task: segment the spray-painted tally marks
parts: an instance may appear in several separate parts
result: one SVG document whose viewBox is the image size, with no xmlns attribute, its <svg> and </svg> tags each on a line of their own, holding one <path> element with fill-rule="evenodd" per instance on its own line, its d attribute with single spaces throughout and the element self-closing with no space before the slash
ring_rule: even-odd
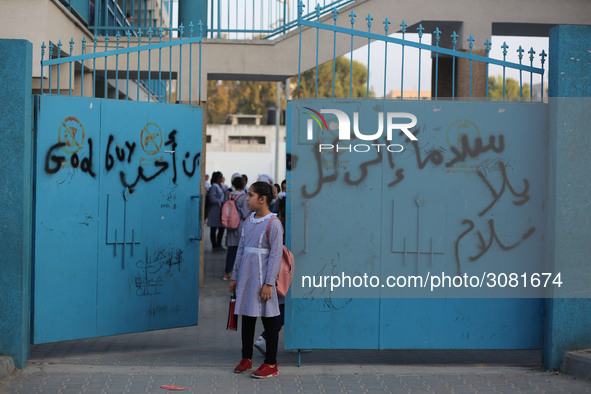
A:
<svg viewBox="0 0 591 394">
<path fill-rule="evenodd" d="M 523 179 L 524 185 L 523 191 L 519 193 L 514 190 L 509 181 L 507 176 L 505 164 L 502 162 L 498 162 L 502 177 L 502 186 L 498 192 L 494 189 L 489 181 L 482 172 L 478 171 L 477 174 L 491 192 L 493 199 L 491 203 L 477 215 L 481 217 L 493 207 L 505 193 L 505 187 L 507 186 L 511 194 L 519 199 L 513 202 L 514 205 L 519 206 L 525 204 L 529 199 L 529 183 L 527 179 Z M 536 227 L 530 227 L 521 237 L 517 242 L 507 245 L 503 244 L 499 239 L 495 229 L 495 223 L 493 219 L 488 219 L 489 237 L 487 243 L 479 229 L 476 234 L 478 238 L 478 245 L 479 253 L 468 257 L 469 261 L 474 262 L 481 258 L 490 249 L 494 241 L 504 251 L 510 250 L 518 246 L 535 232 Z M 461 264 L 459 254 L 459 246 L 462 239 L 475 229 L 474 221 L 465 218 L 461 223 L 464 227 L 466 225 L 469 227 L 459 235 L 455 242 L 455 254 L 457 273 L 461 275 Z"/>
</svg>

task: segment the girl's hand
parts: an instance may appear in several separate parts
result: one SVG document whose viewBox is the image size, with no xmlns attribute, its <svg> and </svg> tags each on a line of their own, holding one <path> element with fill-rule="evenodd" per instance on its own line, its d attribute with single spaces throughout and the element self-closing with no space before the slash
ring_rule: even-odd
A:
<svg viewBox="0 0 591 394">
<path fill-rule="evenodd" d="M 236 289 L 237 283 L 237 281 L 236 280 L 232 280 L 231 282 L 230 280 L 229 290 L 231 294 L 234 294 Z"/>
<path fill-rule="evenodd" d="M 273 287 L 270 285 L 267 284 L 263 285 L 260 295 L 261 299 L 264 301 L 271 299 L 272 295 L 272 291 Z"/>
</svg>

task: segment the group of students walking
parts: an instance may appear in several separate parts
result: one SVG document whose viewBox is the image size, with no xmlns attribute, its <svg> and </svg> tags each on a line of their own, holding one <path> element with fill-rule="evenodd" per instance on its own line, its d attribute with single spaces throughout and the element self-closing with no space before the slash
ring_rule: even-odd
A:
<svg viewBox="0 0 591 394">
<path fill-rule="evenodd" d="M 253 369 L 252 360 L 254 346 L 266 356 L 263 364 L 251 374 L 256 378 L 266 378 L 278 375 L 277 359 L 278 333 L 283 325 L 285 299 L 277 294 L 275 285 L 281 264 L 283 250 L 285 218 L 285 180 L 281 185 L 283 190 L 278 190 L 280 185 L 275 185 L 269 176 L 263 175 L 254 183 L 247 188 L 247 177 L 235 172 L 231 178 L 231 188 L 225 189 L 223 175 L 219 172 L 213 172 L 211 179 L 211 185 L 207 192 L 208 210 L 207 223 L 211 230 L 210 235 L 213 252 L 223 251 L 222 242 L 225 229 L 222 225 L 222 205 L 229 200 L 233 200 L 240 219 L 238 227 L 234 229 L 227 229 L 226 241 L 227 251 L 223 280 L 230 280 L 229 292 L 236 295 L 235 314 L 242 315 L 242 359 L 233 371 L 237 373 L 247 373 Z M 265 332 L 254 342 L 256 318 L 261 317 Z"/>
</svg>

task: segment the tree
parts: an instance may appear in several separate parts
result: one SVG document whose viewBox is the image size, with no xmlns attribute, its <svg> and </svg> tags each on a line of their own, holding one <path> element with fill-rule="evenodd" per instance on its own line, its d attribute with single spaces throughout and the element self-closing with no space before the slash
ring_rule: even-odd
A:
<svg viewBox="0 0 591 394">
<path fill-rule="evenodd" d="M 502 76 L 499 75 L 495 77 L 493 76 L 489 77 L 488 82 L 489 98 L 503 98 L 503 83 Z M 511 78 L 505 78 L 505 98 L 520 98 L 520 89 L 519 82 Z M 522 86 L 522 95 L 524 101 L 530 101 L 530 85 L 525 82 Z"/>
<path fill-rule="evenodd" d="M 266 123 L 266 108 L 276 106 L 276 96 L 277 82 L 248 81 L 207 81 L 208 94 L 208 123 L 213 124 L 224 123 L 228 114 L 257 114 L 262 115 Z M 343 57 L 338 57 L 335 63 L 335 97 L 349 97 L 349 78 L 351 62 Z M 353 60 L 353 84 L 352 98 L 366 97 L 367 69 L 363 64 Z M 318 74 L 318 97 L 332 97 L 332 61 L 319 65 Z M 315 97 L 315 67 L 301 74 L 301 93 L 299 97 Z M 297 77 L 293 77 L 291 85 L 297 88 L 292 93 L 292 97 L 298 97 L 297 84 Z M 285 97 L 281 98 L 281 106 L 285 109 Z M 375 95 L 370 89 L 370 98 Z"/>
<path fill-rule="evenodd" d="M 335 63 L 335 90 L 334 97 L 349 97 L 351 62 L 344 57 L 337 57 Z M 318 66 L 318 86 L 317 97 L 323 98 L 332 97 L 333 71 L 333 62 L 331 61 Z M 361 63 L 357 61 L 353 61 L 352 86 L 352 98 L 366 97 L 367 93 L 367 68 Z M 316 69 L 315 67 L 301 74 L 300 91 L 299 97 L 316 97 Z M 374 98 L 374 92 L 370 89 L 369 96 Z M 294 97 L 298 96 L 297 87 L 294 93 Z"/>
</svg>

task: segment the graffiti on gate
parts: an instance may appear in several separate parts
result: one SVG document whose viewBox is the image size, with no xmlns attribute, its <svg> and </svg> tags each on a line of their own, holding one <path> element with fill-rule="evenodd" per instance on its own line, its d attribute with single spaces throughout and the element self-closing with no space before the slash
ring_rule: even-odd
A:
<svg viewBox="0 0 591 394">
<path fill-rule="evenodd" d="M 496 136 L 492 135 L 488 138 L 488 142 L 484 145 L 481 137 L 476 137 L 472 143 L 467 135 L 460 136 L 459 148 L 454 146 L 448 147 L 451 154 L 446 158 L 443 154 L 448 152 L 448 148 L 443 146 L 434 147 L 429 149 L 421 148 L 418 141 L 407 138 L 405 142 L 412 144 L 415 154 L 417 169 L 422 170 L 430 164 L 437 167 L 443 164 L 447 168 L 452 168 L 458 163 L 464 162 L 469 158 L 478 158 L 481 154 L 491 151 L 501 154 L 505 148 L 503 134 Z M 393 156 L 400 153 L 380 148 L 386 145 L 379 140 L 375 140 L 373 145 L 377 148 L 374 156 L 359 165 L 360 177 L 354 178 L 351 171 L 345 171 L 343 178 L 345 183 L 352 186 L 357 185 L 364 181 L 368 175 L 370 167 L 380 165 L 386 155 L 390 169 L 393 171 L 393 178 L 386 187 L 393 187 L 404 180 L 404 168 L 397 168 Z M 339 153 L 332 153 L 331 174 L 324 174 L 324 168 L 327 167 L 320 149 L 320 143 L 316 142 L 313 149 L 316 162 L 316 167 L 318 178 L 317 184 L 313 190 L 309 190 L 307 185 L 302 185 L 302 196 L 309 199 L 319 194 L 324 184 L 337 181 L 340 175 L 338 161 L 340 156 L 344 155 L 346 150 Z M 410 131 L 415 136 L 419 135 L 420 129 L 416 127 Z M 337 144 L 338 139 L 334 139 L 333 145 Z M 401 131 L 398 136 L 404 136 Z"/>
<path fill-rule="evenodd" d="M 137 296 L 146 296 L 162 294 L 161 290 L 165 283 L 165 279 L 175 272 L 180 272 L 183 261 L 183 249 L 168 249 L 157 247 L 150 254 L 147 247 L 145 253 L 145 260 L 137 260 L 136 267 L 135 284 Z"/>
<path fill-rule="evenodd" d="M 495 242 L 504 252 L 515 248 L 532 235 L 537 230 L 533 226 L 523 232 L 520 239 L 510 244 L 503 243 L 499 238 L 495 229 L 495 222 L 493 218 L 488 219 L 485 226 L 488 227 L 489 239 L 485 241 L 481 231 L 476 228 L 475 222 L 477 218 L 468 218 L 461 221 L 462 226 L 467 226 L 467 229 L 462 232 L 457 238 L 454 243 L 454 248 L 457 272 L 459 276 L 461 273 L 461 261 L 459 253 L 460 242 L 474 230 L 478 240 L 476 246 L 479 252 L 468 257 L 469 262 L 475 262 L 487 253 Z M 511 202 L 516 206 L 520 206 L 526 203 L 530 199 L 529 192 L 529 181 L 523 178 L 523 189 L 520 191 L 516 191 L 509 181 L 506 170 L 506 166 L 502 161 L 497 163 L 502 180 L 501 186 L 498 191 L 493 187 L 491 183 L 481 171 L 476 171 L 479 178 L 486 186 L 490 192 L 492 198 L 490 203 L 481 211 L 477 215 L 478 219 L 483 216 L 492 209 L 508 189 L 514 200 Z"/>
<path fill-rule="evenodd" d="M 170 131 L 165 141 L 162 131 L 158 125 L 152 122 L 145 125 L 142 129 L 140 135 L 141 152 L 137 149 L 138 145 L 136 141 L 124 140 L 118 141 L 115 135 L 108 135 L 104 163 L 106 175 L 115 170 L 120 164 L 121 168 L 118 173 L 121 184 L 132 192 L 140 181 L 148 183 L 167 172 L 172 172 L 172 182 L 176 184 L 178 176 L 177 159 L 177 130 Z M 94 146 L 92 138 L 89 138 L 84 149 L 84 130 L 79 122 L 74 122 L 70 116 L 60 126 L 59 141 L 48 149 L 46 153 L 44 169 L 47 174 L 52 175 L 67 167 L 78 169 L 95 179 L 97 170 L 94 166 Z M 183 173 L 189 178 L 193 177 L 200 162 L 202 152 L 195 152 L 185 151 L 181 162 Z M 166 150 L 159 156 L 153 157 L 160 152 L 163 144 Z M 134 169 L 132 164 L 136 159 L 139 164 Z M 83 148 L 86 157 L 81 158 Z M 141 151 L 150 157 L 143 157 Z"/>
<path fill-rule="evenodd" d="M 521 188 L 516 188 L 507 173 L 507 165 L 502 157 L 497 156 L 505 151 L 505 138 L 503 134 L 491 135 L 484 138 L 480 136 L 480 132 L 473 123 L 469 122 L 471 133 L 453 133 L 451 141 L 449 133 L 447 138 L 448 146 L 439 146 L 424 142 L 420 146 L 418 141 L 407 138 L 405 143 L 412 145 L 412 152 L 406 149 L 402 152 L 393 152 L 387 149 L 381 149 L 386 141 L 376 140 L 373 145 L 376 149 L 366 153 L 368 159 L 362 162 L 354 169 L 343 156 L 352 150 L 340 148 L 341 152 L 321 153 L 320 142 L 316 142 L 313 148 L 317 179 L 310 184 L 306 183 L 301 186 L 301 196 L 306 199 L 312 199 L 320 193 L 324 185 L 336 182 L 340 179 L 347 185 L 356 186 L 367 178 L 372 167 L 380 167 L 386 159 L 390 172 L 385 177 L 385 186 L 391 188 L 405 181 L 405 170 L 410 164 L 420 171 L 441 167 L 446 174 L 462 172 L 477 175 L 476 181 L 485 187 L 490 194 L 490 198 L 474 218 L 462 218 L 460 222 L 463 228 L 454 242 L 456 269 L 461 274 L 461 262 L 460 251 L 461 245 L 468 246 L 469 240 L 473 238 L 476 243 L 471 246 L 477 250 L 469 255 L 467 261 L 475 262 L 485 255 L 495 244 L 503 251 L 514 249 L 534 234 L 536 229 L 533 225 L 525 229 L 517 239 L 503 241 L 498 229 L 505 226 L 499 224 L 499 217 L 482 217 L 490 212 L 503 196 L 511 195 L 513 206 L 522 206 L 530 200 L 528 179 L 523 179 Z M 417 125 L 410 131 L 415 136 L 426 131 L 426 125 Z M 500 186 L 495 189 L 492 177 L 500 175 Z M 289 163 L 296 169 L 298 157 L 293 154 Z M 496 154 L 496 156 L 481 157 L 488 152 Z M 439 131 L 442 127 L 435 127 L 432 131 Z M 338 139 L 334 139 L 333 145 L 338 144 Z M 485 221 L 479 225 L 478 218 Z M 456 146 L 449 142 L 457 141 Z M 403 160 L 395 160 L 396 156 Z"/>
</svg>

